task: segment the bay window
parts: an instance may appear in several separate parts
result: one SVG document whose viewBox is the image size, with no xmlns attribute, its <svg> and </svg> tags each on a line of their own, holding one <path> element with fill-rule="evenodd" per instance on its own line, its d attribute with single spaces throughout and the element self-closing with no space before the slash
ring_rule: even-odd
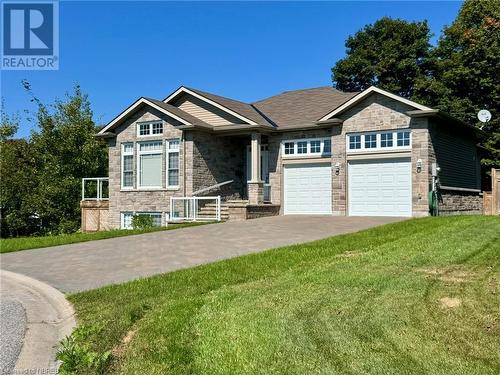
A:
<svg viewBox="0 0 500 375">
<path fill-rule="evenodd" d="M 138 188 L 162 188 L 162 141 L 151 141 L 149 142 L 142 142 L 138 143 L 139 147 L 138 154 Z"/>
</svg>

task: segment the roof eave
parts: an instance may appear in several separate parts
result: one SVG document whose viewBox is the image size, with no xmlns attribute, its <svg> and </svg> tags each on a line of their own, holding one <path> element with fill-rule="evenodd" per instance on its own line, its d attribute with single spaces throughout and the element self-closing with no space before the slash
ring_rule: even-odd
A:
<svg viewBox="0 0 500 375">
<path fill-rule="evenodd" d="M 104 139 L 108 138 L 112 138 L 116 137 L 116 134 L 113 132 L 107 132 L 109 131 L 101 133 L 100 132 L 94 135 L 94 137 L 98 138 L 102 138 Z"/>
<path fill-rule="evenodd" d="M 427 117 L 435 117 L 455 123 L 475 132 L 477 134 L 481 136 L 486 136 L 487 133 L 480 129 L 459 119 L 437 109 L 433 109 L 429 110 L 417 110 L 407 111 L 406 114 L 412 118 Z"/>
</svg>

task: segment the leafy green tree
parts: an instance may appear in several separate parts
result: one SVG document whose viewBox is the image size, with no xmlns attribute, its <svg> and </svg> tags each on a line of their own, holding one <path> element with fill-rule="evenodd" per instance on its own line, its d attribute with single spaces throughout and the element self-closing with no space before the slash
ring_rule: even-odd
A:
<svg viewBox="0 0 500 375">
<path fill-rule="evenodd" d="M 13 138 L 18 128 L 18 117 L 10 117 L 6 114 L 2 104 L 1 111 L 0 136 L 0 199 L 1 221 L 1 237 L 22 235 L 31 233 L 39 230 L 39 221 L 35 219 L 35 215 L 26 198 L 31 195 L 35 184 L 33 179 L 34 169 L 30 146 L 26 140 Z"/>
<path fill-rule="evenodd" d="M 500 9 L 498 1 L 466 0 L 463 5 L 456 19 L 450 26 L 445 28 L 436 48 L 432 50 L 427 74 L 417 81 L 417 85 L 415 99 L 435 108 L 440 109 L 458 118 L 482 128 L 488 135 L 483 144 L 489 152 L 482 160 L 482 165 L 488 168 L 500 165 L 500 113 L 499 109 L 500 97 Z M 488 109 L 492 114 L 492 120 L 486 124 L 480 123 L 477 119 L 477 114 L 480 109 Z"/>
<path fill-rule="evenodd" d="M 36 173 L 37 185 L 30 200 L 30 205 L 35 208 L 42 221 L 44 229 L 51 232 L 69 232 L 77 230 L 80 226 L 80 207 L 81 181 L 82 177 L 107 176 L 107 146 L 94 136 L 98 131 L 92 119 L 92 113 L 87 95 L 82 93 L 80 86 L 76 85 L 73 92 L 66 95 L 65 101 L 57 100 L 49 108 L 33 95 L 29 83 L 25 81 L 24 86 L 38 106 L 38 111 L 36 115 L 38 130 L 32 132 L 30 141 L 33 151 Z"/>
<path fill-rule="evenodd" d="M 344 91 L 361 91 L 373 85 L 397 94 L 407 98 L 412 97 L 416 79 L 422 75 L 429 50 L 430 31 L 426 21 L 420 22 L 408 22 L 403 20 L 384 17 L 373 24 L 368 25 L 353 36 L 349 36 L 345 44 L 347 51 L 347 56 L 343 59 L 339 60 L 332 69 L 332 79 L 335 87 Z"/>
</svg>

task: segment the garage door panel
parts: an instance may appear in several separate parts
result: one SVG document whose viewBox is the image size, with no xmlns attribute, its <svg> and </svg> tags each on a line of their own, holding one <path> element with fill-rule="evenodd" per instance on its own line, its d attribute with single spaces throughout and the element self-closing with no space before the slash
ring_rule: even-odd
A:
<svg viewBox="0 0 500 375">
<path fill-rule="evenodd" d="M 350 161 L 348 169 L 348 185 L 349 214 L 353 216 L 411 216 L 411 163 L 409 158 L 402 158 L 400 159 L 386 159 L 363 161 Z"/>
<path fill-rule="evenodd" d="M 285 214 L 331 214 L 331 166 L 328 164 L 301 164 L 297 165 L 284 165 L 284 210 Z"/>
</svg>

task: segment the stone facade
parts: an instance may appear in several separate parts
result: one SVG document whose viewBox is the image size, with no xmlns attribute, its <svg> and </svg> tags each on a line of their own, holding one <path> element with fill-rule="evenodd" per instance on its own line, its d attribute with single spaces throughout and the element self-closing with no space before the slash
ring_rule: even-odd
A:
<svg viewBox="0 0 500 375">
<path fill-rule="evenodd" d="M 116 129 L 116 138 L 109 140 L 110 216 L 110 227 L 120 227 L 120 212 L 140 212 L 144 211 L 168 213 L 171 196 L 189 196 L 196 191 L 229 180 L 234 180 L 231 184 L 209 193 L 209 195 L 221 195 L 224 200 L 239 200 L 249 198 L 252 207 L 262 202 L 262 184 L 247 184 L 247 148 L 250 143 L 250 135 L 217 136 L 209 132 L 198 130 L 179 130 L 177 121 L 153 109 L 139 111 Z M 363 153 L 356 153 L 356 158 L 402 157 L 411 160 L 412 187 L 412 216 L 428 216 L 428 194 L 431 183 L 431 165 L 438 161 L 429 129 L 430 125 L 428 117 L 411 117 L 405 114 L 415 108 L 375 92 L 342 114 L 343 124 L 322 129 L 282 132 L 269 132 L 262 136 L 262 144 L 267 144 L 269 152 L 269 182 L 271 186 L 271 208 L 263 211 L 266 215 L 279 209 L 283 210 L 283 162 L 281 154 L 282 141 L 293 139 L 331 137 L 332 155 L 322 158 L 301 159 L 301 162 L 330 163 L 332 170 L 332 211 L 334 215 L 348 215 L 348 185 L 347 174 L 348 162 L 353 156 L 346 153 L 346 138 L 349 133 L 392 130 L 407 128 L 411 129 L 412 150 Z M 162 171 L 162 189 L 138 190 L 134 183 L 134 189 L 128 190 L 121 189 L 121 143 L 126 142 L 135 142 L 134 182 L 137 178 L 137 141 L 180 138 L 180 188 L 168 189 L 165 182 L 165 167 Z M 481 208 L 479 194 L 447 192 L 443 194 L 442 212 L 480 212 Z M 136 137 L 136 122 L 158 120 L 164 121 L 164 133 L 157 137 Z M 239 206 L 230 207 L 235 217 L 256 217 L 260 215 L 261 209 L 249 210 L 243 203 Z M 163 161 L 164 167 L 166 159 L 164 150 Z M 340 166 L 337 172 L 336 163 Z"/>
<path fill-rule="evenodd" d="M 138 111 L 116 129 L 116 137 L 109 141 L 109 224 L 111 228 L 119 228 L 121 223 L 121 212 L 162 212 L 164 219 L 168 215 L 170 208 L 170 196 L 185 196 L 184 172 L 185 154 L 183 142 L 183 132 L 175 127 L 180 124 L 173 119 L 154 109 L 143 109 Z M 180 165 L 179 178 L 179 188 L 174 189 L 166 188 L 166 181 L 165 168 L 162 168 L 162 189 L 137 189 L 137 173 L 138 141 L 160 140 L 164 142 L 169 139 L 180 139 L 179 161 Z M 134 184 L 133 189 L 126 190 L 121 188 L 121 145 L 126 142 L 134 142 L 134 161 L 133 165 L 134 177 Z M 162 120 L 164 124 L 163 134 L 155 136 L 137 137 L 136 122 Z M 162 166 L 166 164 L 165 147 L 163 147 L 162 158 Z"/>
<path fill-rule="evenodd" d="M 483 210 L 482 203 L 483 205 L 483 198 L 481 193 L 474 192 L 456 191 L 441 189 L 440 193 L 442 199 L 439 204 L 439 214 L 444 216 L 449 215 L 474 214 L 481 214 Z"/>
<path fill-rule="evenodd" d="M 188 156 L 186 160 L 186 191 L 188 195 L 195 191 L 220 183 L 230 180 L 234 180 L 231 184 L 223 187 L 221 189 L 210 191 L 208 195 L 221 195 L 223 199 L 227 200 L 232 199 L 241 199 L 246 196 L 246 182 L 244 177 L 246 144 L 248 143 L 248 137 L 241 138 L 229 137 L 217 137 L 209 133 L 188 131 L 186 134 L 186 148 Z"/>
<path fill-rule="evenodd" d="M 312 130 L 294 131 L 278 134 L 272 134 L 268 136 L 267 140 L 269 152 L 269 180 L 271 187 L 271 202 L 274 204 L 281 204 L 283 200 L 283 191 L 282 187 L 283 183 L 283 161 L 281 153 L 281 145 L 283 141 L 294 139 L 319 138 L 329 137 L 331 134 L 331 130 L 321 129 Z M 331 163 L 331 158 L 324 158 L 324 163 Z M 308 158 L 301 159 L 306 163 Z"/>
</svg>

